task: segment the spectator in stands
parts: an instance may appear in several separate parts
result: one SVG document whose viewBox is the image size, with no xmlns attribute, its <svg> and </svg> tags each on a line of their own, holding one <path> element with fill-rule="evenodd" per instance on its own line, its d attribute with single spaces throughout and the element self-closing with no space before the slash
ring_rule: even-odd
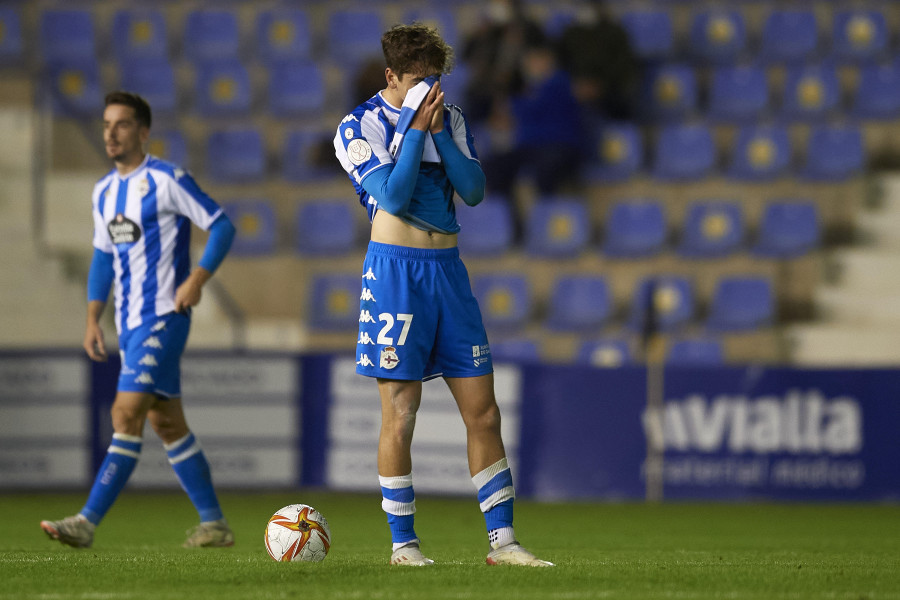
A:
<svg viewBox="0 0 900 600">
<path fill-rule="evenodd" d="M 560 64 L 571 75 L 574 93 L 580 104 L 593 114 L 602 118 L 616 120 L 629 120 L 635 117 L 635 111 L 641 67 L 640 62 L 630 43 L 627 32 L 613 17 L 603 0 L 593 0 L 585 12 L 564 30 L 558 41 Z"/>
</svg>

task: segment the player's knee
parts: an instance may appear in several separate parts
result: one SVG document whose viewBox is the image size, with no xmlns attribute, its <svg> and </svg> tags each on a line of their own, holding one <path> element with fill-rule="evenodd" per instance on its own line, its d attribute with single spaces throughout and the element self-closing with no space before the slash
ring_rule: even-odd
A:
<svg viewBox="0 0 900 600">
<path fill-rule="evenodd" d="M 114 432 L 140 436 L 142 433 L 145 414 L 135 406 L 125 405 L 114 404 L 111 410 L 111 415 Z"/>
<path fill-rule="evenodd" d="M 468 430 L 474 432 L 491 432 L 495 431 L 499 432 L 501 417 L 499 409 L 496 404 L 492 404 L 477 411 L 472 411 L 464 418 L 465 424 Z"/>
</svg>

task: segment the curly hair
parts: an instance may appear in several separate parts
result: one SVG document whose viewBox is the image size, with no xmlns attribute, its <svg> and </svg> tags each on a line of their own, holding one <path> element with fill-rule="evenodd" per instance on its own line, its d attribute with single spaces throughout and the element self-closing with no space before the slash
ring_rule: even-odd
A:
<svg viewBox="0 0 900 600">
<path fill-rule="evenodd" d="M 419 23 L 413 23 L 409 25 L 396 25 L 384 33 L 381 40 L 386 66 L 401 77 L 405 74 L 415 72 L 422 69 L 429 73 L 449 73 L 453 66 L 453 49 L 441 37 L 436 28 Z"/>
</svg>

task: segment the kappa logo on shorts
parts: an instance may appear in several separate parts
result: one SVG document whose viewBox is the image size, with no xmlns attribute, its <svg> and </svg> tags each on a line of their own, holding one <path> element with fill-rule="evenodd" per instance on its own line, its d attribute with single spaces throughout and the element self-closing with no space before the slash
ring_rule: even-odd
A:
<svg viewBox="0 0 900 600">
<path fill-rule="evenodd" d="M 148 347 L 157 349 L 161 349 L 163 347 L 158 337 L 156 336 L 151 336 L 146 339 L 142 345 L 144 347 Z"/>
<path fill-rule="evenodd" d="M 145 354 L 139 362 L 140 365 L 155 367 L 158 366 L 158 362 L 154 356 L 150 354 Z"/>
<path fill-rule="evenodd" d="M 373 318 L 368 310 L 361 310 L 359 318 L 359 323 L 375 323 L 375 319 Z"/>
<path fill-rule="evenodd" d="M 375 365 L 369 358 L 367 354 L 362 354 L 356 364 L 365 367 L 370 367 Z"/>
<path fill-rule="evenodd" d="M 363 288 L 362 295 L 361 293 L 360 300 L 363 301 L 368 301 L 377 302 L 374 296 L 369 288 Z"/>
<path fill-rule="evenodd" d="M 154 381 L 151 375 L 147 372 L 141 372 L 139 376 L 134 379 L 135 383 L 146 384 L 154 384 Z"/>
<path fill-rule="evenodd" d="M 359 344 L 374 345 L 375 343 L 369 335 L 368 332 L 363 331 L 365 332 L 361 332 L 360 336 L 357 343 Z"/>
<path fill-rule="evenodd" d="M 392 346 L 387 346 L 381 351 L 380 360 L 380 367 L 391 370 L 399 364 L 399 358 L 396 353 L 396 349 Z"/>
<path fill-rule="evenodd" d="M 369 268 L 365 274 L 362 277 L 367 280 L 377 280 L 377 279 L 373 272 L 371 268 Z"/>
<path fill-rule="evenodd" d="M 165 329 L 166 327 L 166 322 L 162 320 L 158 321 L 152 326 L 151 331 L 153 332 L 157 332 Z"/>
</svg>

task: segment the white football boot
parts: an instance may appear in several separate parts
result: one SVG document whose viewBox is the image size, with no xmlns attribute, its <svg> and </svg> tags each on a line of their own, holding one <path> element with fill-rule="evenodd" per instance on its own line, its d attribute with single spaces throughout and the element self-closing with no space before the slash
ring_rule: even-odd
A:
<svg viewBox="0 0 900 600">
<path fill-rule="evenodd" d="M 486 559 L 487 565 L 511 565 L 541 567 L 551 567 L 555 565 L 550 562 L 538 559 L 535 555 L 516 542 L 513 542 L 490 551 Z"/>
<path fill-rule="evenodd" d="M 64 544 L 77 548 L 89 548 L 92 544 L 95 526 L 82 515 L 78 514 L 73 516 L 66 517 L 58 521 L 41 521 L 40 526 L 43 531 L 51 538 L 59 541 Z"/>
<path fill-rule="evenodd" d="M 399 548 L 392 553 L 390 561 L 390 565 L 405 566 L 425 566 L 434 564 L 434 561 L 424 556 L 419 547 L 419 543 L 416 541 L 407 544 Z"/>
<path fill-rule="evenodd" d="M 198 525 L 187 532 L 188 537 L 182 546 L 186 548 L 211 547 L 229 547 L 234 545 L 234 535 L 224 518 L 216 521 L 203 522 Z"/>
</svg>

